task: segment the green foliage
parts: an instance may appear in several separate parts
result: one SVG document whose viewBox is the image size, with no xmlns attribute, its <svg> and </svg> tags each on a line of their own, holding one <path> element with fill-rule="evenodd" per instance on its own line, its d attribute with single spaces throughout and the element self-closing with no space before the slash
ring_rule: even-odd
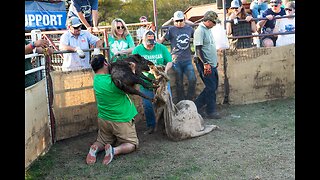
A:
<svg viewBox="0 0 320 180">
<path fill-rule="evenodd" d="M 168 0 L 130 0 L 126 1 L 116 0 L 111 0 L 105 1 L 101 0 L 99 3 L 99 25 L 110 25 L 111 21 L 115 18 L 121 18 L 127 23 L 135 23 L 139 22 L 139 17 L 143 15 L 148 17 L 148 20 L 154 22 L 154 13 L 153 9 L 154 9 L 153 3 L 156 2 L 157 21 L 157 25 L 160 26 L 165 22 L 172 17 L 174 12 L 178 10 L 184 11 L 191 6 L 211 3 L 215 3 L 215 0 L 174 0 L 176 1 Z"/>
</svg>

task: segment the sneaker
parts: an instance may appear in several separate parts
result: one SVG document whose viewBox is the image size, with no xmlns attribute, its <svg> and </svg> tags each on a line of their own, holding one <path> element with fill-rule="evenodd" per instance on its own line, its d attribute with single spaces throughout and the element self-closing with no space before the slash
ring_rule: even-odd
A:
<svg viewBox="0 0 320 180">
<path fill-rule="evenodd" d="M 204 118 L 208 115 L 203 111 L 199 111 L 198 113 L 203 117 L 201 118 Z"/>
<path fill-rule="evenodd" d="M 92 145 L 90 148 L 88 155 L 87 153 L 86 162 L 89 166 L 90 165 L 94 164 L 96 161 L 96 155 L 98 150 L 98 146 L 96 145 Z"/>
<path fill-rule="evenodd" d="M 156 128 L 151 127 L 147 127 L 149 128 L 143 133 L 146 134 L 150 134 L 154 133 L 155 129 Z"/>
<path fill-rule="evenodd" d="M 105 147 L 105 151 L 106 153 L 102 163 L 105 165 L 108 165 L 113 159 L 114 153 L 114 149 L 110 144 L 106 144 Z"/>
<path fill-rule="evenodd" d="M 209 114 L 206 116 L 206 118 L 211 119 L 221 119 L 222 118 L 220 114 L 216 112 Z"/>
</svg>

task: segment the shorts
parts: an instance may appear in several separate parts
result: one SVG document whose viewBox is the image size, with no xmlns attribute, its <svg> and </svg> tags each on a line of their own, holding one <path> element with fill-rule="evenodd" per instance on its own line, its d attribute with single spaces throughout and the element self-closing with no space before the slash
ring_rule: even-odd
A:
<svg viewBox="0 0 320 180">
<path fill-rule="evenodd" d="M 118 146 L 123 143 L 129 143 L 134 144 L 138 149 L 139 141 L 137 135 L 135 126 L 134 119 L 128 122 L 116 122 L 105 120 L 98 118 L 98 125 L 99 129 L 98 131 L 97 142 L 101 143 L 104 147 L 106 144 L 110 144 L 113 146 Z"/>
</svg>

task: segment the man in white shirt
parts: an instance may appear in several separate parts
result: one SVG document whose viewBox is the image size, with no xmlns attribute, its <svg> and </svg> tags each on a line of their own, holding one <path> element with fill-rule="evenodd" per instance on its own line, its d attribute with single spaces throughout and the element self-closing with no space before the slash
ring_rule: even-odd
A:
<svg viewBox="0 0 320 180">
<path fill-rule="evenodd" d="M 60 50 L 72 51 L 77 53 L 64 53 L 63 56 L 64 58 L 62 66 L 62 71 L 69 71 L 92 68 L 91 67 L 89 63 L 90 57 L 90 53 L 88 52 L 84 52 L 81 50 L 85 49 L 89 49 L 91 44 L 93 47 L 98 48 L 102 48 L 103 46 L 103 40 L 100 39 L 86 30 L 81 30 L 82 24 L 79 19 L 80 18 L 74 17 L 72 17 L 67 20 L 67 25 L 68 31 L 63 34 L 60 38 L 60 42 L 59 47 Z"/>
</svg>

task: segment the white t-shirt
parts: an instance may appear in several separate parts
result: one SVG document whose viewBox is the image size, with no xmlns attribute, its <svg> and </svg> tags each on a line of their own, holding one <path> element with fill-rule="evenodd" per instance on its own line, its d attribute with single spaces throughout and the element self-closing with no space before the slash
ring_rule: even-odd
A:
<svg viewBox="0 0 320 180">
<path fill-rule="evenodd" d="M 277 28 L 278 27 L 279 32 L 284 32 L 295 31 L 295 18 L 284 18 L 282 19 L 277 19 L 275 27 Z M 295 34 L 289 34 L 285 35 L 278 35 L 278 38 L 276 42 L 276 46 L 282 46 L 295 43 Z"/>
<path fill-rule="evenodd" d="M 140 40 L 141 40 L 144 34 L 147 30 L 147 28 L 142 26 L 143 27 L 138 28 L 136 32 L 137 36 L 137 39 Z"/>
</svg>

